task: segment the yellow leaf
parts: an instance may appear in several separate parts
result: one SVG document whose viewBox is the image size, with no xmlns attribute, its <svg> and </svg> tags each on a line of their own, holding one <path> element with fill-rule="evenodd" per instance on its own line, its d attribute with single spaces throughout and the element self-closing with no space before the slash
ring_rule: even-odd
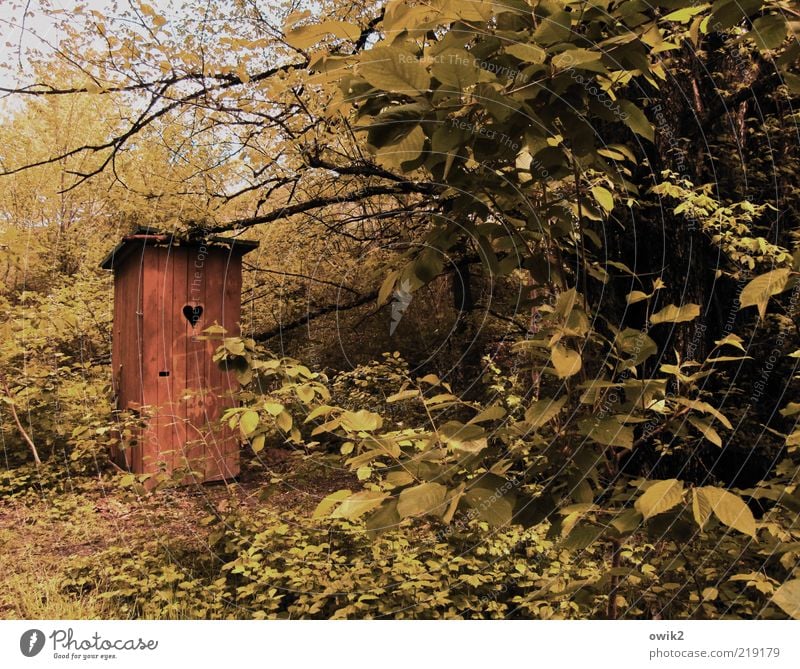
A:
<svg viewBox="0 0 800 669">
<path fill-rule="evenodd" d="M 563 396 L 557 400 L 553 400 L 549 398 L 544 398 L 532 403 L 525 413 L 525 420 L 531 429 L 535 429 L 547 423 L 559 413 L 567 400 L 567 396 Z"/>
<path fill-rule="evenodd" d="M 658 312 L 652 315 L 650 321 L 652 325 L 669 322 L 673 323 L 690 321 L 697 317 L 700 313 L 700 307 L 696 304 L 690 303 L 679 307 L 671 304 Z"/>
<path fill-rule="evenodd" d="M 331 20 L 318 24 L 312 24 L 301 26 L 290 31 L 286 36 L 286 42 L 291 45 L 299 49 L 305 49 L 315 44 L 323 39 L 326 35 L 332 35 L 338 38 L 353 41 L 359 38 L 361 30 L 358 26 L 344 21 L 335 21 Z"/>
<path fill-rule="evenodd" d="M 388 274 L 379 291 L 377 302 L 377 306 L 382 306 L 387 302 L 392 293 L 399 274 L 399 270 L 394 270 Z"/>
<path fill-rule="evenodd" d="M 389 495 L 385 493 L 370 491 L 364 491 L 352 495 L 343 500 L 336 510 L 331 515 L 332 518 L 338 518 L 355 519 L 379 506 Z"/>
<path fill-rule="evenodd" d="M 683 494 L 683 483 L 676 479 L 669 479 L 656 482 L 649 486 L 643 495 L 637 499 L 634 505 L 637 511 L 641 513 L 645 520 L 664 512 L 674 507 L 682 500 Z"/>
<path fill-rule="evenodd" d="M 788 615 L 794 619 L 800 619 L 800 579 L 794 579 L 786 582 L 777 589 L 772 597 L 772 601 L 776 604 Z"/>
<path fill-rule="evenodd" d="M 614 202 L 612 192 L 601 186 L 596 186 L 591 188 L 591 191 L 597 201 L 603 208 L 607 212 L 611 212 L 614 207 Z"/>
<path fill-rule="evenodd" d="M 627 304 L 634 304 L 647 299 L 651 296 L 641 291 L 635 290 L 630 292 L 627 296 L 626 300 Z"/>
<path fill-rule="evenodd" d="M 333 508 L 341 501 L 349 497 L 352 493 L 350 490 L 346 489 L 337 491 L 327 496 L 320 501 L 312 515 L 312 518 L 316 519 L 328 516 Z"/>
<path fill-rule="evenodd" d="M 556 344 L 551 351 L 551 361 L 559 378 L 563 378 L 571 376 L 580 371 L 582 364 L 581 356 L 578 352 L 568 349 L 560 344 Z"/>
<path fill-rule="evenodd" d="M 787 287 L 790 271 L 788 268 L 780 268 L 759 276 L 749 282 L 743 289 L 739 297 L 740 309 L 750 306 L 756 306 L 760 316 L 763 319 L 766 313 L 766 309 L 769 298 L 784 291 Z"/>
<path fill-rule="evenodd" d="M 698 498 L 697 505 L 702 505 L 710 509 L 717 517 L 721 523 L 754 538 L 756 534 L 756 523 L 752 513 L 744 501 L 738 496 L 726 490 L 712 486 L 706 486 L 695 490 L 695 494 Z M 698 514 L 694 512 L 696 520 Z"/>
</svg>

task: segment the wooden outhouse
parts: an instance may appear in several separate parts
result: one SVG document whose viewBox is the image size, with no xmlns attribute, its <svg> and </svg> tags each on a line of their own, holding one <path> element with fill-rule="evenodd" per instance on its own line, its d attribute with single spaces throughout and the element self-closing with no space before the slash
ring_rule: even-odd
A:
<svg viewBox="0 0 800 669">
<path fill-rule="evenodd" d="M 114 454 L 119 465 L 138 474 L 187 469 L 196 472 L 195 481 L 215 481 L 237 476 L 239 469 L 239 443 L 236 433 L 219 422 L 224 409 L 233 405 L 232 392 L 238 387 L 234 374 L 221 369 L 211 358 L 219 342 L 198 339 L 204 329 L 217 323 L 226 329 L 229 336 L 239 335 L 241 303 L 242 257 L 259 244 L 226 238 L 182 239 L 169 235 L 140 230 L 124 238 L 100 265 L 114 272 L 114 306 L 112 359 L 114 388 L 118 408 L 140 414 L 142 426 L 131 445 Z"/>
</svg>

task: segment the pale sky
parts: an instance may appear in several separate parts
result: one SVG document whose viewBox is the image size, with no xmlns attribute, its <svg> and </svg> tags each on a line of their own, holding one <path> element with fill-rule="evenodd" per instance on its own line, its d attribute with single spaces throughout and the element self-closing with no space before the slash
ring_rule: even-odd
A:
<svg viewBox="0 0 800 669">
<path fill-rule="evenodd" d="M 0 33 L 2 37 L 0 44 L 0 86 L 12 87 L 26 82 L 24 71 L 20 71 L 20 60 L 25 64 L 24 52 L 26 48 L 37 48 L 45 51 L 49 50 L 47 44 L 57 44 L 59 35 L 51 20 L 42 13 L 40 0 L 31 0 L 26 13 L 25 9 L 26 3 L 18 0 L 0 0 Z M 54 8 L 68 11 L 79 3 L 73 0 L 52 0 L 49 4 Z M 88 6 L 107 7 L 107 3 L 102 0 L 90 0 Z"/>
<path fill-rule="evenodd" d="M 51 17 L 46 16 L 42 10 L 42 6 L 48 6 L 53 10 L 69 13 L 81 4 L 87 10 L 96 10 L 108 15 L 112 13 L 112 0 L 40 0 L 0 0 L 0 34 L 3 38 L 0 42 L 0 86 L 11 87 L 30 82 L 25 76 L 24 69 L 20 70 L 20 59 L 24 68 L 25 62 L 24 53 L 26 48 L 36 48 L 46 53 L 58 44 L 60 37 L 59 32 Z M 149 0 L 149 4 L 162 14 L 169 14 L 172 0 Z M 126 6 L 129 0 L 120 0 L 119 5 Z"/>
</svg>

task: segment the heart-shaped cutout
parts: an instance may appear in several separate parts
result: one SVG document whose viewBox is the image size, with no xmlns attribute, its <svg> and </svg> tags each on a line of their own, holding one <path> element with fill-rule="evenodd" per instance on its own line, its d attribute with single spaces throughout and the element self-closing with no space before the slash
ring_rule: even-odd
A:
<svg viewBox="0 0 800 669">
<path fill-rule="evenodd" d="M 203 307 L 200 305 L 187 305 L 183 307 L 182 313 L 186 319 L 191 325 L 194 328 L 201 317 L 203 312 Z"/>
</svg>

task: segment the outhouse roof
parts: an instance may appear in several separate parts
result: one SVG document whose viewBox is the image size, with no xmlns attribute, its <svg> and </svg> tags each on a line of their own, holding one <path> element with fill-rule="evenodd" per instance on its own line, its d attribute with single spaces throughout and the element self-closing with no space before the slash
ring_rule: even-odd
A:
<svg viewBox="0 0 800 669">
<path fill-rule="evenodd" d="M 139 228 L 134 232 L 125 236 L 106 257 L 99 265 L 104 269 L 110 270 L 121 263 L 133 252 L 137 250 L 142 251 L 146 246 L 177 247 L 190 247 L 207 246 L 227 249 L 232 253 L 243 255 L 251 251 L 259 246 L 259 242 L 255 241 L 216 236 L 204 237 L 182 237 L 172 233 L 160 232 L 147 228 Z"/>
</svg>

